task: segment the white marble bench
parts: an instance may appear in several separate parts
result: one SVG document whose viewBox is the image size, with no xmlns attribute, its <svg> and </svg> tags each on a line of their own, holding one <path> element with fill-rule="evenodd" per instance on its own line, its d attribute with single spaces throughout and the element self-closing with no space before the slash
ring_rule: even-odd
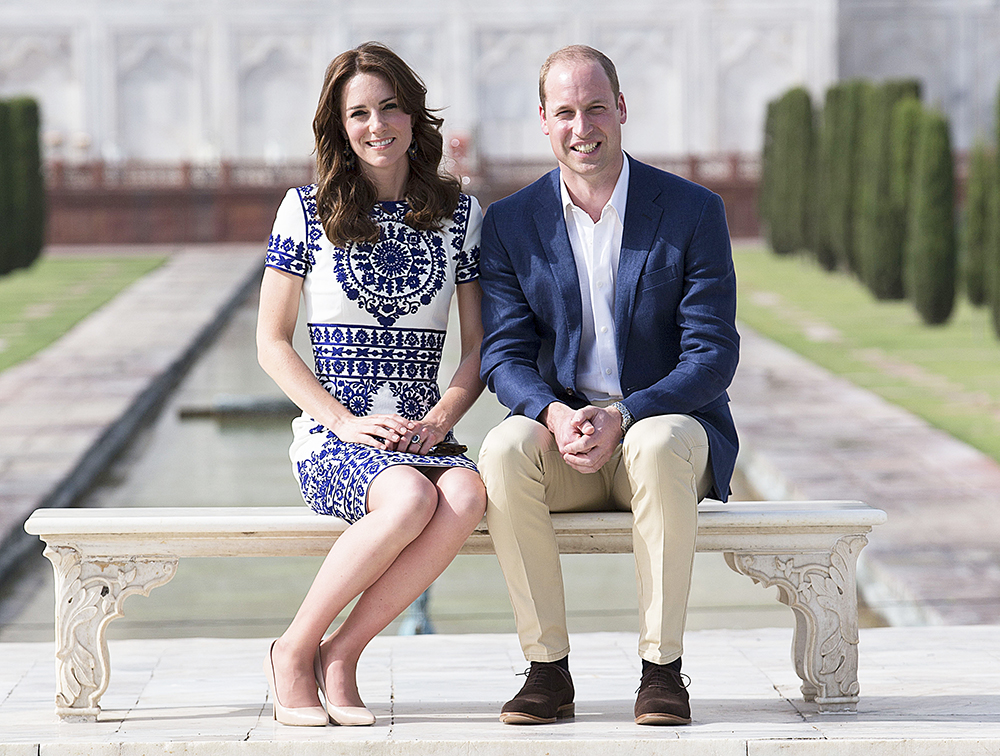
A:
<svg viewBox="0 0 1000 756">
<path fill-rule="evenodd" d="M 95 720 L 100 711 L 99 701 L 110 681 L 110 661 L 105 634 L 108 623 L 123 615 L 123 601 L 132 594 L 146 594 L 173 578 L 180 557 L 324 555 L 347 526 L 342 520 L 316 515 L 304 507 L 246 508 L 128 508 L 35 510 L 24 529 L 47 543 L 45 553 L 55 571 L 56 711 L 63 720 Z M 723 552 L 730 568 L 766 586 L 777 585 L 780 601 L 792 609 L 796 620 L 791 654 L 805 700 L 815 701 L 821 711 L 855 710 L 858 699 L 858 617 L 855 579 L 857 558 L 872 527 L 885 521 L 886 513 L 860 502 L 705 502 L 699 507 L 698 552 Z M 563 553 L 631 553 L 631 514 L 620 512 L 554 514 L 560 548 Z M 467 541 L 461 554 L 492 553 L 492 544 L 484 520 Z"/>
</svg>

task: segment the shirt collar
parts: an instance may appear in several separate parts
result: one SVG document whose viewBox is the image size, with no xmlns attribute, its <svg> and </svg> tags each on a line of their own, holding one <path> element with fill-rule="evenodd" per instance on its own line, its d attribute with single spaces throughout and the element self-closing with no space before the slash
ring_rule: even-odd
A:
<svg viewBox="0 0 1000 756">
<path fill-rule="evenodd" d="M 627 202 L 628 185 L 630 172 L 628 155 L 623 152 L 623 164 L 613 192 L 606 206 L 610 205 L 618 216 L 620 224 L 624 225 L 625 213 Z M 559 183 L 562 203 L 565 217 L 569 219 L 575 207 L 569 194 L 564 181 L 560 173 Z"/>
</svg>

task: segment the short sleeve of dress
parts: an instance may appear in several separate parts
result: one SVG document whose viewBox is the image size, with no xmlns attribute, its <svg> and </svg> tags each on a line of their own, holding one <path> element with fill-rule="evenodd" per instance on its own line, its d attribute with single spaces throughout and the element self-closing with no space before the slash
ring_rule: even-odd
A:
<svg viewBox="0 0 1000 756">
<path fill-rule="evenodd" d="M 457 255 L 456 282 L 460 284 L 479 279 L 479 266 L 480 244 L 483 215 L 481 208 L 476 198 L 469 195 L 463 195 L 455 215 L 456 225 L 464 221 L 465 232 L 461 240 L 461 247 Z M 464 218 L 459 217 L 464 214 Z"/>
<path fill-rule="evenodd" d="M 269 240 L 265 262 L 266 266 L 304 278 L 311 270 L 315 260 L 308 238 L 306 217 L 307 207 L 303 194 L 311 196 L 308 192 L 303 193 L 301 189 L 289 189 L 277 211 L 275 220 Z"/>
</svg>

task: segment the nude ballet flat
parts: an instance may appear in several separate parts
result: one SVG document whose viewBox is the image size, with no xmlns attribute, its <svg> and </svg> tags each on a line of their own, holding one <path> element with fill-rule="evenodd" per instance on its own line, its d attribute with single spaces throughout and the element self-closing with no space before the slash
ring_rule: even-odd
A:
<svg viewBox="0 0 1000 756">
<path fill-rule="evenodd" d="M 346 726 L 369 726 L 375 724 L 376 718 L 372 712 L 365 707 L 347 707 L 332 705 L 325 689 L 325 677 L 321 668 L 320 651 L 318 647 L 314 660 L 314 671 L 317 683 L 326 705 L 326 711 L 329 715 L 330 720 L 337 725 Z"/>
<path fill-rule="evenodd" d="M 316 706 L 292 708 L 287 708 L 281 705 L 278 698 L 274 675 L 272 654 L 275 641 L 271 645 L 264 663 L 264 671 L 268 681 L 273 700 L 273 711 L 274 719 L 283 725 L 294 726 L 325 726 L 328 722 L 327 711 L 321 706 Z"/>
</svg>

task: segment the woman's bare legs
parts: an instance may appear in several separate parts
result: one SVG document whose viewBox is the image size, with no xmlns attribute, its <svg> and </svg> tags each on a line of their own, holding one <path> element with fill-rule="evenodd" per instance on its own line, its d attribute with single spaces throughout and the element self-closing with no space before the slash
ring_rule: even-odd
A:
<svg viewBox="0 0 1000 756">
<path fill-rule="evenodd" d="M 387 570 L 362 595 L 343 624 L 322 643 L 322 666 L 326 675 L 326 691 L 333 704 L 339 706 L 362 706 L 356 683 L 356 670 L 359 658 L 369 642 L 416 599 L 447 567 L 484 514 L 486 502 L 485 490 L 478 473 L 462 468 L 429 471 L 430 478 L 436 482 L 439 498 L 434 515 L 420 534 L 398 556 Z"/>
<path fill-rule="evenodd" d="M 477 474 L 457 467 L 431 473 L 431 478 L 411 466 L 392 466 L 378 475 L 369 488 L 369 514 L 348 528 L 332 548 L 288 629 L 276 642 L 273 651 L 277 695 L 284 706 L 292 708 L 320 705 L 313 673 L 313 660 L 318 644 L 334 619 L 354 597 L 364 592 L 344 625 L 371 613 L 360 623 L 362 630 L 345 633 L 344 652 L 339 649 L 343 627 L 336 632 L 338 649 L 331 657 L 330 644 L 324 644 L 324 658 L 329 669 L 327 691 L 336 706 L 362 706 L 355 682 L 355 668 L 365 644 L 396 617 L 442 572 L 481 517 L 485 506 L 485 491 Z M 377 626 L 355 653 L 358 639 Z M 419 556 L 403 558 L 420 542 Z M 454 476 L 453 472 L 465 472 L 466 476 Z M 335 659 L 338 673 L 332 673 Z M 366 598 L 379 585 L 371 599 Z"/>
<path fill-rule="evenodd" d="M 392 492 L 392 497 L 378 497 L 383 506 L 371 507 L 367 515 L 353 524 L 339 537 L 321 566 L 293 620 L 273 648 L 276 694 L 285 707 L 299 707 L 320 705 L 313 670 L 313 659 L 320 640 L 338 614 L 359 594 L 378 579 L 407 544 L 419 535 L 433 515 L 437 504 L 437 489 L 419 470 L 403 466 L 393 466 L 382 472 L 371 485 L 370 494 L 378 487 Z"/>
</svg>

